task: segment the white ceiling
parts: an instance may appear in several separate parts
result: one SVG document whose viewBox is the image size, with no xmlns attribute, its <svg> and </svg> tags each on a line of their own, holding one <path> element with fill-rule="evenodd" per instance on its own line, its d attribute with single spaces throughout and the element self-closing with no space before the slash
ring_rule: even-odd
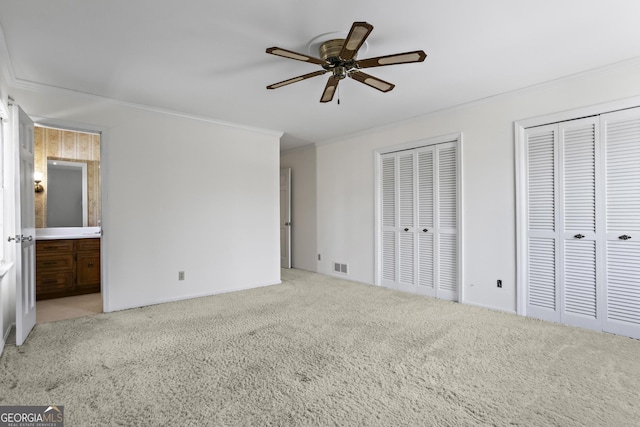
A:
<svg viewBox="0 0 640 427">
<path fill-rule="evenodd" d="M 225 1 L 197 0 L 93 0 L 0 0 L 0 22 L 9 56 L 13 82 L 32 82 L 244 125 L 285 132 L 283 148 L 322 141 L 376 127 L 630 59 L 640 57 L 640 1 L 636 0 L 431 0 L 351 0 L 347 1 L 263 0 Z M 384 94 L 350 79 L 340 82 L 340 103 L 319 104 L 327 76 L 317 77 L 274 90 L 266 90 L 267 85 L 319 69 L 318 65 L 267 55 L 264 49 L 274 46 L 317 56 L 308 50 L 309 42 L 322 33 L 348 31 L 353 21 L 367 21 L 375 27 L 368 40 L 368 51 L 362 58 L 421 49 L 428 54 L 426 62 L 369 69 L 369 73 L 397 85 L 394 91 Z"/>
</svg>

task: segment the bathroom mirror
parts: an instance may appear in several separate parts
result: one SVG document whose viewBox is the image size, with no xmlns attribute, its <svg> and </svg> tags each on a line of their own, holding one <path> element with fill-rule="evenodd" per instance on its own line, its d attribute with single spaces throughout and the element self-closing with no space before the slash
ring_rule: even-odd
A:
<svg viewBox="0 0 640 427">
<path fill-rule="evenodd" d="M 36 221 L 39 228 L 78 227 L 100 227 L 101 223 L 99 193 L 100 195 L 99 174 L 99 161 L 64 159 L 48 157 L 46 165 L 46 172 L 44 181 L 43 202 L 40 207 L 36 209 Z"/>
<path fill-rule="evenodd" d="M 46 223 L 48 227 L 88 227 L 87 162 L 77 161 L 47 160 L 47 169 L 48 184 L 47 193 L 47 219 Z"/>
</svg>

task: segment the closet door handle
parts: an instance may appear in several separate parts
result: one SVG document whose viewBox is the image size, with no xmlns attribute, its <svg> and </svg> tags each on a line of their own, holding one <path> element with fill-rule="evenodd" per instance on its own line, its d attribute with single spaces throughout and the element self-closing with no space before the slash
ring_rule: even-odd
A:
<svg viewBox="0 0 640 427">
<path fill-rule="evenodd" d="M 409 228 L 404 228 L 404 230 L 405 232 L 409 231 Z"/>
<path fill-rule="evenodd" d="M 428 229 L 426 228 L 425 227 L 422 231 L 426 233 L 427 231 L 428 233 Z"/>
<path fill-rule="evenodd" d="M 625 241 L 631 239 L 631 236 L 624 234 L 626 235 L 622 235 L 618 237 L 620 238 L 618 239 L 625 240 Z"/>
<path fill-rule="evenodd" d="M 585 236 L 581 234 L 577 234 L 573 236 L 578 239 L 583 239 Z"/>
</svg>

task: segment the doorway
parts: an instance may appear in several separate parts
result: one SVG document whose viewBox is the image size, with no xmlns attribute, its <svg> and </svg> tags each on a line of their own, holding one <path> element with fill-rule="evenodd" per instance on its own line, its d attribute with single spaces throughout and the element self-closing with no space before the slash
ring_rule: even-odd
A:
<svg viewBox="0 0 640 427">
<path fill-rule="evenodd" d="M 292 264 L 291 255 L 291 175 L 291 168 L 285 168 L 280 170 L 280 236 L 281 268 L 291 268 Z"/>
<path fill-rule="evenodd" d="M 36 124 L 34 131 L 34 162 L 35 178 L 39 185 L 35 195 L 36 233 L 36 322 L 40 323 L 101 313 L 103 307 L 101 281 L 100 243 L 101 237 L 101 193 L 100 170 L 101 134 L 40 125 Z M 78 182 L 67 180 L 68 171 L 81 170 L 77 177 Z"/>
</svg>

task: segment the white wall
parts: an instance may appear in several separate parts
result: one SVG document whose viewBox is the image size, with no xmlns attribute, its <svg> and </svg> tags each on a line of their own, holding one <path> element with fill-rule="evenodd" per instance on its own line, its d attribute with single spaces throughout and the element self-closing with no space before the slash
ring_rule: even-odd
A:
<svg viewBox="0 0 640 427">
<path fill-rule="evenodd" d="M 105 222 L 109 236 L 109 294 L 113 309 L 174 299 L 278 283 L 280 279 L 279 254 L 279 140 L 275 138 L 241 130 L 176 118 L 159 120 L 154 116 L 109 130 L 108 165 L 109 200 Z M 178 270 L 185 270 L 185 282 L 178 282 Z"/>
<path fill-rule="evenodd" d="M 316 193 L 316 149 L 314 145 L 282 152 L 280 158 L 280 168 L 292 168 L 292 264 L 293 268 L 313 271 L 317 270 L 317 249 Z"/>
<path fill-rule="evenodd" d="M 396 125 L 330 141 L 317 147 L 318 251 L 324 257 L 317 267 L 320 273 L 331 274 L 331 261 L 349 263 L 349 279 L 369 283 L 374 282 L 374 149 L 456 132 L 463 132 L 463 165 L 464 231 L 463 238 L 464 250 L 463 281 L 465 302 L 515 312 L 516 308 L 516 271 L 514 121 L 640 95 L 640 62 L 635 61 L 486 100 L 412 120 Z M 496 288 L 496 279 L 503 280 L 503 288 Z"/>
<path fill-rule="evenodd" d="M 12 95 L 27 113 L 48 123 L 69 124 L 88 130 L 103 129 L 102 159 L 103 199 L 102 223 L 104 228 L 103 247 L 107 261 L 102 267 L 107 276 L 106 303 L 108 311 L 272 284 L 280 283 L 279 250 L 279 133 L 258 130 L 146 110 L 133 106 L 60 90 L 30 87 L 25 89 L 12 88 Z M 185 281 L 178 281 L 178 273 L 185 270 Z"/>
</svg>

